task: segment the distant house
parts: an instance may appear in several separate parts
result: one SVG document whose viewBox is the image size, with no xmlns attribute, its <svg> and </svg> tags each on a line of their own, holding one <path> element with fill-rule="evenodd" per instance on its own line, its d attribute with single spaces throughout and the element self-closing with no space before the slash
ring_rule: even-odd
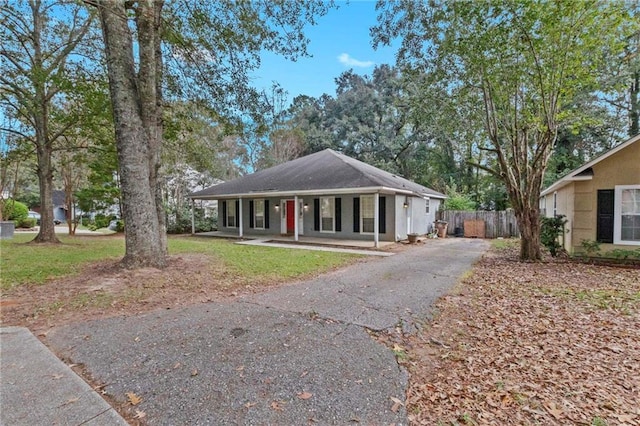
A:
<svg viewBox="0 0 640 426">
<path fill-rule="evenodd" d="M 299 235 L 340 239 L 371 240 L 377 247 L 378 241 L 395 241 L 406 239 L 409 233 L 424 234 L 429 232 L 439 206 L 445 195 L 332 150 L 327 149 L 240 178 L 219 184 L 191 194 L 189 198 L 218 200 L 219 211 L 218 224 L 219 231 L 232 232 L 240 236 L 263 236 L 277 234 L 290 234 L 297 239 Z"/>
<path fill-rule="evenodd" d="M 564 237 L 564 248 L 571 253 L 580 251 L 582 240 L 601 242 L 601 251 L 605 252 L 616 248 L 633 249 L 640 247 L 640 135 L 637 135 L 571 172 L 551 185 L 541 193 L 541 207 L 548 218 L 558 215 L 565 215 L 568 221 L 566 227 L 567 232 Z"/>
<path fill-rule="evenodd" d="M 67 210 L 65 202 L 65 192 L 61 190 L 52 190 L 52 210 L 54 217 L 54 221 L 57 223 L 62 223 L 66 222 L 67 218 Z M 33 210 L 39 213 L 42 213 L 42 206 L 34 206 Z"/>
<path fill-rule="evenodd" d="M 67 221 L 68 214 L 67 207 L 65 201 L 65 192 L 61 190 L 52 190 L 53 207 L 54 221 L 58 222 L 63 223 Z"/>
</svg>

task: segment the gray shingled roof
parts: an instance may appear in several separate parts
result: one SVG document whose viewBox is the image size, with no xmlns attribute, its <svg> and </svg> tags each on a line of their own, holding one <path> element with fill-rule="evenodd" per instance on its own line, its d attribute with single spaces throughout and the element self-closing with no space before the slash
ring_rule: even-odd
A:
<svg viewBox="0 0 640 426">
<path fill-rule="evenodd" d="M 190 194 L 190 198 L 209 198 L 258 194 L 294 193 L 298 191 L 307 191 L 329 192 L 335 190 L 366 188 L 383 188 L 394 191 L 414 193 L 418 195 L 445 199 L 445 195 L 413 182 L 362 162 L 330 149 L 325 150 L 300 158 Z"/>
</svg>

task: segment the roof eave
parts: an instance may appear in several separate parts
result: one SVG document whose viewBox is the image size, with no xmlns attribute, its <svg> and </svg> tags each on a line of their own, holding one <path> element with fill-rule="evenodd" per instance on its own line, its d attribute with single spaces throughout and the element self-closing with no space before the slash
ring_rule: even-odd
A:
<svg viewBox="0 0 640 426">
<path fill-rule="evenodd" d="M 569 173 L 564 177 L 555 182 L 545 190 L 541 192 L 541 196 L 545 196 L 565 186 L 574 181 L 591 180 L 591 176 L 581 177 L 576 176 L 594 165 L 616 153 L 630 145 L 640 140 L 640 133 L 625 142 L 600 155 L 596 158 Z"/>
<path fill-rule="evenodd" d="M 309 190 L 273 191 L 267 191 L 244 193 L 221 194 L 205 195 L 189 195 L 188 198 L 193 199 L 220 199 L 274 197 L 286 197 L 312 195 L 322 195 L 345 194 L 358 193 L 362 194 L 371 193 L 376 193 L 399 194 L 442 199 L 447 198 L 436 194 L 420 193 L 415 191 L 404 189 L 380 186 L 374 187 L 348 188 L 333 188 Z"/>
</svg>

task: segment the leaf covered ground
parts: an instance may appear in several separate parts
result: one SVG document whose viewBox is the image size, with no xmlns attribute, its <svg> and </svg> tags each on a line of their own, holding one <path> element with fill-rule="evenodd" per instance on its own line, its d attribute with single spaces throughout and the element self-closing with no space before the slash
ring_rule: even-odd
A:
<svg viewBox="0 0 640 426">
<path fill-rule="evenodd" d="M 640 425 L 640 269 L 603 266 L 549 259 L 539 263 L 519 263 L 515 247 L 490 250 L 477 264 L 472 272 L 451 292 L 438 301 L 434 318 L 413 335 L 391 334 L 378 335 L 379 339 L 387 342 L 411 374 L 406 400 L 393 403 L 406 405 L 410 423 L 414 425 L 618 425 Z M 236 271 L 204 254 L 190 253 L 170 257 L 171 267 L 164 271 L 151 269 L 128 271 L 115 268 L 115 261 L 102 261 L 85 268 L 80 274 L 48 280 L 46 285 L 30 285 L 14 288 L 0 299 L 2 325 L 25 325 L 39 336 L 55 325 L 107 316 L 174 308 L 282 285 L 291 279 L 239 277 Z"/>
<path fill-rule="evenodd" d="M 470 274 L 453 292 L 438 301 L 434 319 L 417 334 L 395 342 L 402 347 L 400 359 L 412 373 L 406 401 L 410 423 L 416 425 L 472 425 L 493 424 L 510 425 L 565 424 L 604 425 L 640 425 L 640 269 L 598 266 L 564 260 L 548 260 L 540 263 L 519 263 L 515 247 L 488 252 Z"/>
</svg>

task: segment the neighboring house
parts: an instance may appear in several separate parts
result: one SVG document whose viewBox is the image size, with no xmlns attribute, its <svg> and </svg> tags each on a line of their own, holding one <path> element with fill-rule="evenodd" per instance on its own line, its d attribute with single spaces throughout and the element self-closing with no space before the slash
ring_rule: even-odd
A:
<svg viewBox="0 0 640 426">
<path fill-rule="evenodd" d="M 66 222 L 67 218 L 67 211 L 65 203 L 65 192 L 61 190 L 52 190 L 52 209 L 55 223 L 62 223 Z M 32 209 L 38 213 L 42 213 L 42 206 L 36 206 Z"/>
<path fill-rule="evenodd" d="M 53 207 L 54 221 L 58 222 L 63 223 L 67 221 L 67 207 L 65 201 L 65 192 L 61 190 L 52 190 Z"/>
<path fill-rule="evenodd" d="M 297 241 L 299 235 L 354 240 L 372 240 L 377 247 L 378 241 L 395 241 L 406 239 L 409 233 L 424 234 L 430 231 L 440 204 L 445 195 L 332 150 L 328 149 L 190 194 L 191 199 L 219 199 L 218 230 L 225 232 L 232 232 L 241 237 L 286 234 L 293 235 Z"/>
<path fill-rule="evenodd" d="M 565 215 L 568 221 L 565 227 L 567 231 L 564 237 L 564 247 L 570 254 L 580 250 L 583 240 L 601 242 L 600 246 L 602 253 L 614 249 L 636 249 L 640 244 L 640 135 L 637 135 L 564 176 L 541 193 L 541 207 L 548 218 L 558 215 Z"/>
</svg>

